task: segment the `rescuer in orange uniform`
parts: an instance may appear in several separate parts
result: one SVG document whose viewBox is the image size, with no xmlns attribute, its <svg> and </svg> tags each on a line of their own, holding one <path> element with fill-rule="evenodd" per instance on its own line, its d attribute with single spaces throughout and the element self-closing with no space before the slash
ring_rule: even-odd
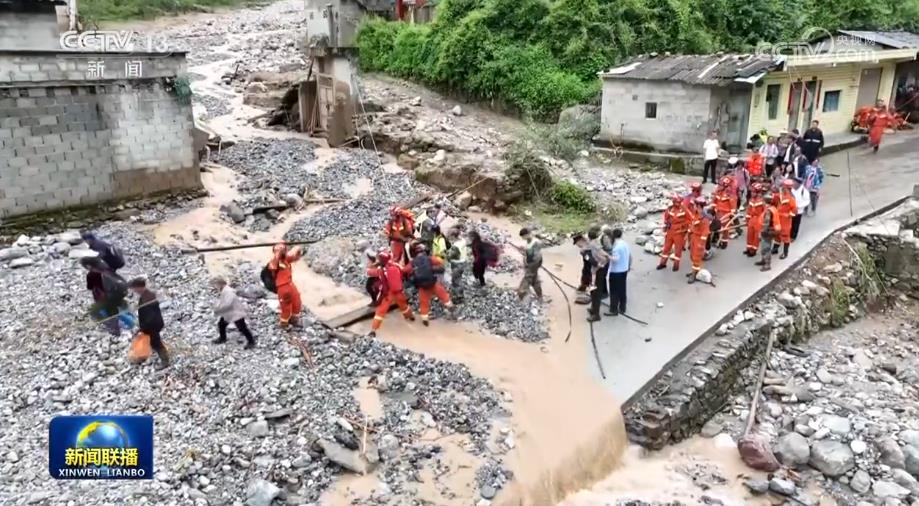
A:
<svg viewBox="0 0 919 506">
<path fill-rule="evenodd" d="M 795 199 L 791 191 L 794 186 L 794 181 L 791 179 L 785 179 L 782 183 L 782 188 L 778 200 L 777 208 L 779 215 L 779 222 L 781 226 L 781 231 L 779 237 L 783 250 L 779 258 L 783 259 L 787 258 L 790 245 L 792 241 L 791 235 L 792 221 L 797 212 L 797 207 Z M 777 249 L 777 244 L 773 249 L 774 254 Z"/>
<path fill-rule="evenodd" d="M 289 250 L 286 244 L 281 243 L 273 246 L 273 257 L 268 266 L 274 277 L 277 294 L 280 305 L 280 323 L 283 328 L 287 328 L 291 325 L 300 327 L 299 317 L 302 307 L 299 291 L 292 281 L 292 263 L 298 260 L 303 255 L 299 246 Z"/>
<path fill-rule="evenodd" d="M 771 259 L 773 252 L 773 242 L 782 233 L 782 228 L 780 223 L 779 214 L 776 204 L 779 200 L 777 194 L 768 194 L 764 199 L 764 209 L 758 220 L 758 226 L 761 232 L 761 243 L 760 247 L 761 255 L 761 259 L 754 264 L 762 267 L 760 271 L 767 271 L 771 269 Z"/>
<path fill-rule="evenodd" d="M 886 129 L 892 125 L 893 119 L 883 101 L 878 101 L 876 106 L 868 119 L 869 129 L 869 144 L 875 153 L 878 151 L 884 134 Z"/>
<path fill-rule="evenodd" d="M 692 205 L 695 199 L 702 196 L 702 184 L 698 182 L 693 182 L 690 186 L 690 192 L 683 195 L 683 204 L 688 207 Z"/>
<path fill-rule="evenodd" d="M 383 233 L 389 239 L 392 257 L 394 261 L 401 264 L 407 262 L 408 258 L 406 248 L 406 244 L 414 238 L 414 218 L 411 211 L 395 206 L 390 209 L 390 218 L 386 224 Z"/>
<path fill-rule="evenodd" d="M 452 313 L 454 307 L 448 293 L 438 279 L 438 275 L 444 273 L 444 263 L 440 258 L 429 255 L 426 245 L 419 243 L 413 251 L 412 261 L 403 268 L 403 273 L 410 277 L 419 294 L 419 310 L 422 322 L 425 326 L 429 326 L 429 317 L 431 298 L 436 297 Z"/>
<path fill-rule="evenodd" d="M 405 319 L 411 321 L 415 320 L 414 314 L 408 304 L 403 285 L 403 271 L 400 265 L 392 261 L 392 252 L 384 247 L 377 255 L 377 262 L 367 268 L 367 275 L 379 279 L 381 293 L 373 320 L 369 337 L 375 337 L 376 333 L 393 303 L 397 304 Z"/>
<path fill-rule="evenodd" d="M 751 195 L 746 208 L 745 220 L 747 227 L 747 239 L 746 248 L 744 254 L 749 257 L 756 257 L 760 243 L 760 235 L 762 231 L 762 216 L 765 211 L 766 204 L 762 196 L 763 187 L 761 183 L 754 183 L 751 189 Z"/>
<path fill-rule="evenodd" d="M 715 210 L 715 214 L 720 224 L 720 229 L 718 247 L 722 249 L 726 249 L 730 233 L 729 229 L 733 221 L 733 217 L 734 213 L 737 208 L 737 197 L 732 188 L 733 180 L 729 177 L 723 177 L 720 181 L 712 196 Z"/>
<path fill-rule="evenodd" d="M 673 265 L 672 270 L 675 272 L 679 270 L 682 256 L 685 244 L 689 221 L 689 215 L 683 203 L 683 198 L 676 193 L 671 196 L 672 205 L 664 212 L 664 221 L 665 239 L 663 248 L 660 258 L 660 262 L 656 269 L 660 270 L 665 268 L 669 259 L 673 259 Z"/>
<path fill-rule="evenodd" d="M 689 214 L 690 220 L 689 229 L 690 257 L 692 264 L 692 270 L 689 276 L 688 283 L 695 283 L 698 272 L 702 269 L 706 243 L 710 231 L 711 217 L 706 214 L 705 208 L 706 202 L 702 196 L 695 199 Z"/>
</svg>

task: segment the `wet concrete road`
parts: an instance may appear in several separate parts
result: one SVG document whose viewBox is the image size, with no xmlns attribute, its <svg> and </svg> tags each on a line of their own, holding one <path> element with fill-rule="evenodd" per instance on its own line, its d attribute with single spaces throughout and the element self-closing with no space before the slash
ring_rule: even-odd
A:
<svg viewBox="0 0 919 506">
<path fill-rule="evenodd" d="M 687 285 L 685 275 L 690 265 L 687 251 L 684 255 L 680 273 L 654 270 L 660 258 L 646 253 L 639 247 L 632 245 L 634 264 L 629 276 L 629 314 L 650 324 L 642 326 L 623 317 L 605 317 L 594 325 L 596 340 L 607 378 L 602 381 L 590 346 L 585 346 L 584 362 L 614 395 L 618 399 L 625 401 L 637 392 L 671 360 L 745 300 L 779 276 L 797 260 L 804 256 L 833 231 L 857 218 L 865 216 L 912 193 L 913 185 L 919 183 L 919 132 L 902 132 L 895 135 L 886 135 L 880 153 L 874 154 L 865 145 L 830 155 L 823 159 L 825 171 L 840 177 L 826 177 L 816 216 L 805 217 L 797 241 L 792 244 L 789 257 L 783 261 L 773 256 L 773 269 L 765 274 L 753 265 L 754 260 L 743 255 L 745 238 L 732 240 L 727 250 L 719 250 L 705 266 L 712 272 L 717 287 L 699 283 Z M 575 306 L 575 325 L 587 325 L 585 306 Z M 847 152 L 851 165 L 852 208 L 850 212 Z M 566 246 L 572 255 L 578 255 L 573 246 Z M 712 186 L 706 185 L 706 194 Z"/>
</svg>

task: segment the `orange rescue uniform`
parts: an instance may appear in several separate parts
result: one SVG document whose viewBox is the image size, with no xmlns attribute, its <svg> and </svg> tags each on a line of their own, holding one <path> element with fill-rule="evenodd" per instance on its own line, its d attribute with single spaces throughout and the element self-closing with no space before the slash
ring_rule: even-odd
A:
<svg viewBox="0 0 919 506">
<path fill-rule="evenodd" d="M 412 239 L 414 235 L 414 225 L 411 217 L 406 216 L 405 212 L 400 212 L 398 216 L 390 218 L 384 228 L 384 234 L 390 241 L 390 248 L 392 252 L 392 260 L 401 263 L 407 259 L 406 251 L 405 247 L 406 243 Z"/>
<path fill-rule="evenodd" d="M 380 301 L 376 308 L 372 326 L 372 332 L 378 330 L 382 324 L 383 320 L 393 304 L 397 305 L 405 318 L 409 320 L 414 320 L 414 316 L 405 295 L 402 278 L 402 268 L 397 264 L 391 261 L 383 265 L 372 265 L 367 270 L 367 276 L 378 278 L 381 282 L 381 290 Z"/>
<path fill-rule="evenodd" d="M 879 147 L 886 129 L 892 124 L 892 117 L 888 113 L 886 107 L 878 107 L 872 115 L 869 121 L 870 126 L 869 133 L 869 145 L 875 148 Z"/>
<path fill-rule="evenodd" d="M 433 286 L 429 287 L 418 287 L 419 299 L 419 311 L 423 323 L 429 320 L 430 305 L 432 296 L 440 300 L 443 305 L 450 309 L 452 305 L 449 294 L 439 280 L 435 276 L 435 282 Z M 444 266 L 444 262 L 438 257 L 430 256 L 432 266 L 436 272 L 443 272 Z M 413 270 L 411 262 L 403 268 L 403 272 L 409 277 Z"/>
<path fill-rule="evenodd" d="M 763 223 L 763 216 L 766 206 L 762 196 L 756 195 L 751 198 L 747 205 L 745 218 L 747 225 L 747 237 L 746 250 L 751 256 L 757 252 L 759 247 Z"/>
<path fill-rule="evenodd" d="M 703 264 L 706 242 L 710 233 L 711 220 L 704 215 L 702 209 L 692 211 L 690 218 L 691 219 L 689 231 L 690 251 L 690 257 L 692 264 L 692 274 L 694 275 L 700 271 Z"/>
<path fill-rule="evenodd" d="M 732 216 L 737 206 L 737 199 L 736 195 L 732 189 L 719 186 L 714 192 L 712 197 L 715 209 L 715 214 L 721 224 L 720 245 L 722 248 L 726 246 L 729 238 L 730 232 L 723 232 L 730 227 L 733 220 Z"/>
<path fill-rule="evenodd" d="M 665 239 L 659 265 L 666 266 L 668 259 L 673 259 L 673 271 L 679 270 L 683 251 L 685 247 L 686 236 L 688 229 L 690 215 L 684 205 L 680 204 L 674 204 L 664 212 L 664 225 L 666 229 Z"/>
<path fill-rule="evenodd" d="M 780 195 L 779 203 L 777 207 L 779 214 L 779 221 L 781 228 L 779 239 L 782 244 L 790 244 L 792 240 L 791 236 L 792 220 L 797 212 L 797 207 L 795 199 L 789 190 L 783 189 Z"/>
<path fill-rule="evenodd" d="M 302 304 L 299 292 L 292 280 L 292 264 L 302 256 L 300 248 L 295 248 L 291 251 L 276 253 L 274 258 L 269 263 L 269 268 L 274 274 L 278 298 L 280 305 L 280 324 L 285 327 L 292 321 L 296 321 L 302 311 Z"/>
</svg>

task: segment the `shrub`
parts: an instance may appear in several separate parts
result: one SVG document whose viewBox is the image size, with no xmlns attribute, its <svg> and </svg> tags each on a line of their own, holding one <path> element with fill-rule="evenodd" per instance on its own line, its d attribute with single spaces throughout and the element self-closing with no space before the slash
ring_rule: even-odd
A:
<svg viewBox="0 0 919 506">
<path fill-rule="evenodd" d="M 568 181 L 560 180 L 562 181 L 556 181 L 552 189 L 551 197 L 551 201 L 560 208 L 565 211 L 580 214 L 588 214 L 596 211 L 596 206 L 592 197 L 586 190 Z"/>
</svg>

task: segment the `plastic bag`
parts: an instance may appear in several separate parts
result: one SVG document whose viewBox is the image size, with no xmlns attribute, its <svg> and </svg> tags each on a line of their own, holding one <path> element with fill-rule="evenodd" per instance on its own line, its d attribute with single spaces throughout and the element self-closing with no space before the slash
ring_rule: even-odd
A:
<svg viewBox="0 0 919 506">
<path fill-rule="evenodd" d="M 138 364 L 144 362 L 151 356 L 152 352 L 150 344 L 150 336 L 143 332 L 138 332 L 134 338 L 128 351 L 128 359 L 131 363 Z"/>
</svg>

